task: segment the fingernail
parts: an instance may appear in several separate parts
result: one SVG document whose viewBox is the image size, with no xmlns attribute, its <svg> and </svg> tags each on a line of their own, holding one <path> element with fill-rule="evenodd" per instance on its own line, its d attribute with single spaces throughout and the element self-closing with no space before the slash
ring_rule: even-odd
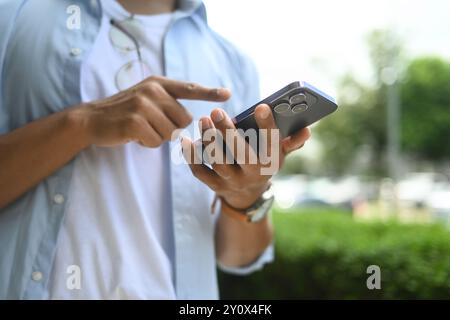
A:
<svg viewBox="0 0 450 320">
<path fill-rule="evenodd" d="M 201 133 L 202 132 L 208 129 L 212 128 L 212 126 L 209 120 L 207 119 L 201 119 L 198 124 L 199 125 L 199 129 Z"/>
<path fill-rule="evenodd" d="M 174 131 L 171 135 L 170 141 L 175 141 L 180 137 L 181 131 L 182 130 L 178 130 L 178 129 Z"/>
<path fill-rule="evenodd" d="M 215 110 L 212 114 L 212 118 L 214 122 L 219 122 L 223 120 L 224 118 L 223 112 L 220 110 Z"/>
<path fill-rule="evenodd" d="M 268 107 L 264 107 L 259 113 L 260 118 L 263 119 L 263 120 L 268 118 L 270 114 L 270 109 Z"/>
<path fill-rule="evenodd" d="M 306 142 L 304 142 L 300 144 L 297 146 L 297 149 L 303 148 L 305 146 Z"/>
<path fill-rule="evenodd" d="M 217 89 L 217 93 L 220 97 L 220 95 L 227 95 L 231 94 L 231 91 L 227 88 L 219 88 Z"/>
</svg>

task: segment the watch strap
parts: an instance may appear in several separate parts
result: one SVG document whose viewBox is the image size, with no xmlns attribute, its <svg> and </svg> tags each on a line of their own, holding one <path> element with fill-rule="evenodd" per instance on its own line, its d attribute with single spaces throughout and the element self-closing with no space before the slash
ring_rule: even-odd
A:
<svg viewBox="0 0 450 320">
<path fill-rule="evenodd" d="M 232 206 L 224 199 L 216 194 L 211 207 L 211 214 L 214 214 L 217 203 L 219 199 L 221 203 L 221 212 L 227 215 L 232 218 L 240 221 L 249 223 L 253 222 L 253 218 L 251 214 L 249 214 L 250 210 L 258 209 L 254 207 L 258 205 L 258 207 L 264 203 L 264 194 L 271 189 L 272 184 L 269 182 L 265 191 L 252 205 L 245 209 L 239 209 Z M 272 202 L 273 200 L 273 194 L 272 196 Z"/>
<path fill-rule="evenodd" d="M 219 197 L 218 197 L 221 201 L 221 212 L 234 219 L 238 220 L 242 222 L 251 222 L 250 217 L 251 216 L 246 215 L 245 210 L 240 210 L 229 205 L 223 198 Z"/>
</svg>

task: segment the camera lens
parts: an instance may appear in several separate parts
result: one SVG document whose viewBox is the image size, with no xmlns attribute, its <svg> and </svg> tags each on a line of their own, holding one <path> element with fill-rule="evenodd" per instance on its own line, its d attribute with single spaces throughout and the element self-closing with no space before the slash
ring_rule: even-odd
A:
<svg viewBox="0 0 450 320">
<path fill-rule="evenodd" d="M 308 105 L 304 103 L 299 104 L 295 105 L 292 108 L 292 112 L 295 113 L 300 113 L 306 111 L 308 109 Z"/>
<path fill-rule="evenodd" d="M 301 93 L 299 94 L 297 94 L 291 97 L 290 100 L 289 100 L 292 105 L 298 104 L 306 102 L 307 97 L 306 96 L 305 94 Z"/>
<path fill-rule="evenodd" d="M 290 107 L 291 106 L 287 103 L 281 103 L 279 104 L 274 107 L 274 111 L 279 114 L 285 113 L 289 111 Z"/>
</svg>

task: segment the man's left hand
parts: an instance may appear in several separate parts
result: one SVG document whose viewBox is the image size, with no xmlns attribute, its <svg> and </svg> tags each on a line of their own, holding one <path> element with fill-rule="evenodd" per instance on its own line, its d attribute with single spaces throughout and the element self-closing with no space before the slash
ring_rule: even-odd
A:
<svg viewBox="0 0 450 320">
<path fill-rule="evenodd" d="M 202 142 L 207 146 L 215 141 L 205 141 L 203 133 L 207 130 L 212 130 L 216 133 L 215 137 L 226 137 L 228 130 L 228 135 L 233 137 L 234 146 L 228 146 L 233 156 L 237 155 L 235 148 L 240 145 L 245 146 L 245 159 L 257 159 L 256 163 L 245 162 L 232 164 L 225 161 L 226 157 L 222 148 L 215 147 L 215 159 L 224 159 L 220 162 L 212 163 L 210 168 L 201 162 L 196 153 L 195 145 L 189 138 L 183 137 L 182 142 L 183 154 L 191 169 L 194 176 L 206 184 L 230 205 L 238 209 L 245 209 L 251 206 L 261 195 L 266 189 L 272 175 L 262 175 L 261 170 L 268 165 L 261 162 L 255 151 L 238 132 L 230 117 L 221 109 L 214 109 L 209 117 L 203 117 L 200 121 L 200 127 L 202 131 Z M 255 110 L 255 118 L 259 129 L 266 129 L 268 133 L 266 141 L 267 154 L 270 159 L 277 155 L 270 155 L 271 150 L 278 150 L 278 162 L 281 167 L 287 154 L 302 147 L 310 136 L 310 128 L 304 128 L 291 136 L 277 141 L 271 141 L 271 130 L 278 130 L 270 106 L 261 103 Z M 273 148 L 275 143 L 279 143 L 278 148 Z"/>
</svg>

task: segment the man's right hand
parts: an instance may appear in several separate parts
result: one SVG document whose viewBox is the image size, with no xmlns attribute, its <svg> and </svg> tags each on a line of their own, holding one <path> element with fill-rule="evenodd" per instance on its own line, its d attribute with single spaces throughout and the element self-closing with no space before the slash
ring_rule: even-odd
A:
<svg viewBox="0 0 450 320">
<path fill-rule="evenodd" d="M 192 122 L 192 115 L 175 99 L 185 99 L 221 102 L 228 100 L 230 96 L 230 90 L 222 88 L 215 89 L 203 87 L 197 84 L 173 80 L 162 77 L 150 77 L 133 87 L 109 98 L 85 104 L 71 110 L 71 119 L 75 120 L 81 127 L 84 134 L 85 145 L 112 146 L 124 144 L 131 141 L 135 141 L 147 147 L 157 147 L 171 139 L 173 132 L 177 129 L 184 128 Z"/>
<path fill-rule="evenodd" d="M 230 98 L 230 92 L 226 89 L 209 89 L 196 84 L 177 81 L 161 77 L 150 77 L 137 85 L 112 97 L 66 109 L 31 122 L 4 135 L 0 135 L 0 209 L 14 200 L 35 185 L 64 165 L 85 148 L 91 145 L 106 146 L 114 146 L 134 141 L 148 147 L 156 147 L 170 139 L 175 129 L 184 128 L 192 121 L 192 117 L 186 109 L 178 103 L 176 99 L 191 99 L 221 102 Z"/>
</svg>

